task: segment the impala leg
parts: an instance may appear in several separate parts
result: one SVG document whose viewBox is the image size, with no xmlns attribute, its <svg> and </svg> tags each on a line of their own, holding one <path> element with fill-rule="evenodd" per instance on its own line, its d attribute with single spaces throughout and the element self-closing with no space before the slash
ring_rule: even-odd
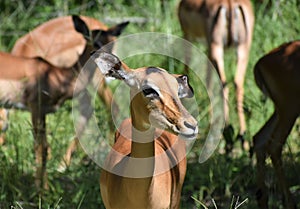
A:
<svg viewBox="0 0 300 209">
<path fill-rule="evenodd" d="M 47 174 L 46 168 L 48 152 L 48 145 L 46 137 L 46 116 L 45 114 L 32 111 L 32 122 L 33 126 L 34 142 L 34 146 L 36 162 L 36 172 L 35 183 L 37 187 L 41 192 L 42 190 L 43 189 L 48 189 Z"/>
<path fill-rule="evenodd" d="M 244 149 L 249 149 L 249 143 L 247 144 L 245 143 L 244 136 L 246 129 L 246 125 L 244 111 L 243 107 L 244 93 L 244 81 L 247 67 L 248 59 L 249 48 L 247 44 L 242 44 L 237 47 L 237 71 L 235 77 L 236 96 L 237 104 L 237 109 L 239 121 L 240 128 L 238 137 L 241 141 L 243 150 Z"/>
<path fill-rule="evenodd" d="M 278 118 L 276 113 L 274 111 L 274 113 L 270 118 L 254 137 L 253 136 L 254 142 L 254 150 L 256 154 L 257 164 L 257 177 L 256 175 L 257 181 L 257 185 L 258 189 L 256 195 L 259 207 L 263 209 L 267 209 L 268 207 L 268 193 L 267 188 L 265 184 L 265 176 L 266 168 L 265 164 L 267 148 L 268 141 L 271 140 L 271 133 L 272 133 L 275 126 Z"/>
<path fill-rule="evenodd" d="M 77 148 L 79 141 L 78 141 L 82 134 L 89 120 L 92 115 L 91 98 L 88 92 L 83 92 L 79 97 L 79 112 L 80 116 L 77 118 L 76 125 L 76 136 L 71 143 L 68 148 L 64 156 L 64 160 L 63 161 L 58 169 L 58 170 L 62 171 L 66 168 L 65 167 L 70 165 L 71 161 L 71 157 L 73 153 Z"/>
<path fill-rule="evenodd" d="M 211 43 L 210 46 L 210 50 L 209 55 L 210 53 L 210 59 L 212 63 L 216 69 L 218 73 L 222 83 L 223 87 L 224 104 L 224 108 L 225 120 L 228 125 L 229 118 L 229 114 L 228 99 L 229 91 L 226 81 L 226 77 L 224 67 L 224 62 L 223 58 L 224 50 L 222 45 Z"/>
<path fill-rule="evenodd" d="M 272 134 L 272 144 L 270 144 L 269 151 L 278 181 L 281 188 L 283 192 L 285 204 L 287 209 L 292 209 L 296 208 L 296 205 L 293 198 L 291 193 L 289 190 L 288 184 L 287 184 L 282 163 L 282 149 L 291 130 L 297 118 L 297 115 L 289 115 L 288 113 L 282 112 L 284 113 L 279 116 L 279 121 L 275 128 L 274 127 L 274 131 Z"/>
<path fill-rule="evenodd" d="M 223 133 L 226 143 L 226 151 L 227 153 L 231 152 L 231 151 L 233 147 L 233 142 L 232 137 L 233 129 L 231 125 L 229 125 L 229 107 L 228 103 L 229 95 L 229 90 L 226 81 L 226 77 L 224 67 L 224 62 L 223 58 L 224 50 L 222 45 L 220 44 L 210 43 L 209 54 L 210 59 L 212 63 L 216 69 L 221 80 L 223 87 L 223 91 L 224 103 L 223 107 L 224 115 L 226 126 Z M 210 76 L 212 72 L 206 74 L 206 75 Z M 208 68 L 208 70 L 213 70 L 210 68 Z"/>
<path fill-rule="evenodd" d="M 258 189 L 256 193 L 256 196 L 259 208 L 263 209 L 267 209 L 268 207 L 268 193 L 267 188 L 265 183 L 266 175 L 265 176 L 266 168 L 265 164 L 266 156 L 266 147 L 264 146 L 256 150 L 257 168 L 257 175 L 256 173 L 257 185 Z"/>
</svg>

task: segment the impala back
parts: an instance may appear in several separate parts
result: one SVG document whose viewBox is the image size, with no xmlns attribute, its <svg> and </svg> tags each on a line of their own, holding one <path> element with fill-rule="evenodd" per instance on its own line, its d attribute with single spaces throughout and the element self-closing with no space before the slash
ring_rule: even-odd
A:
<svg viewBox="0 0 300 209">
<path fill-rule="evenodd" d="M 86 41 L 82 35 L 75 30 L 73 22 L 71 16 L 66 16 L 53 19 L 39 26 L 24 36 L 17 40 L 12 50 L 12 54 L 19 56 L 30 57 L 42 57 L 53 65 L 60 67 L 71 67 L 76 64 L 84 50 L 85 49 Z M 90 30 L 107 30 L 107 26 L 95 19 L 90 17 L 80 16 L 80 17 L 87 25 Z"/>
</svg>

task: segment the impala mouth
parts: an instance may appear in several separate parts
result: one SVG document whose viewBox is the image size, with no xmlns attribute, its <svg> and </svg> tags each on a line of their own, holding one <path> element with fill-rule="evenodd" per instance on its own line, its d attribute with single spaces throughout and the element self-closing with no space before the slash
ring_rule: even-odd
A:
<svg viewBox="0 0 300 209">
<path fill-rule="evenodd" d="M 183 139 L 192 140 L 196 139 L 197 135 L 197 133 L 190 134 L 186 134 L 180 133 L 179 136 L 181 136 Z"/>
<path fill-rule="evenodd" d="M 193 127 L 191 126 L 190 128 L 186 130 L 179 133 L 179 137 L 180 136 L 187 140 L 192 140 L 196 139 L 196 138 L 198 134 L 198 128 L 197 126 Z"/>
</svg>

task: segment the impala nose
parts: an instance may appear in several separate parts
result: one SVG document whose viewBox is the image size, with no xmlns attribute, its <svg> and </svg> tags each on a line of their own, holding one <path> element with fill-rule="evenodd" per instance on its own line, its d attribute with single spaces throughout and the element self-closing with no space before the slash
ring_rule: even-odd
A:
<svg viewBox="0 0 300 209">
<path fill-rule="evenodd" d="M 198 125 L 197 121 L 193 118 L 193 120 L 185 121 L 184 120 L 183 125 L 184 125 L 181 133 L 181 136 L 183 136 L 187 139 L 192 139 L 196 138 L 196 137 L 198 133 Z"/>
<path fill-rule="evenodd" d="M 197 127 L 197 125 L 195 126 L 196 125 L 191 125 L 191 124 L 185 121 L 184 120 L 184 125 L 188 128 L 193 130 L 194 132 Z"/>
</svg>

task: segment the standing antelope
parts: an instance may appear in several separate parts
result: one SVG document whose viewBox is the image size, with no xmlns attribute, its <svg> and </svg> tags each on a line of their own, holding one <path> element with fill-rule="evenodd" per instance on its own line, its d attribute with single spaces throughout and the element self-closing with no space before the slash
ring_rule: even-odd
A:
<svg viewBox="0 0 300 209">
<path fill-rule="evenodd" d="M 107 157 L 105 166 L 108 170 L 103 169 L 101 173 L 100 182 L 100 186 L 102 198 L 107 209 L 114 208 L 179 208 L 181 191 L 186 171 L 185 144 L 177 135 L 181 135 L 187 140 L 191 140 L 196 138 L 198 131 L 197 122 L 190 114 L 181 103 L 180 98 L 189 97 L 193 97 L 193 91 L 189 85 L 187 76 L 172 75 L 160 68 L 152 67 L 145 67 L 134 70 L 130 69 L 124 69 L 120 61 L 116 56 L 103 52 L 92 55 L 93 59 L 106 76 L 112 76 L 125 82 L 130 88 L 130 96 L 131 100 L 130 104 L 131 118 L 123 121 L 115 136 L 115 143 Z M 121 153 L 121 157 L 115 154 L 116 152 Z M 169 166 L 175 162 L 175 167 Z M 118 174 L 111 173 L 116 170 Z M 164 173 L 159 171 L 165 169 Z"/>
<path fill-rule="evenodd" d="M 244 81 L 248 60 L 249 52 L 251 46 L 254 23 L 254 16 L 250 0 L 181 0 L 178 12 L 179 19 L 184 36 L 184 38 L 190 41 L 196 38 L 205 38 L 208 45 L 208 51 L 209 59 L 217 70 L 223 85 L 224 105 L 224 111 L 227 127 L 224 131 L 229 130 L 229 111 L 228 100 L 229 90 L 226 81 L 223 56 L 225 47 L 235 47 L 237 51 L 237 69 L 234 81 L 236 89 L 237 108 L 240 128 L 238 138 L 244 141 L 244 136 L 246 129 L 245 117 L 243 109 Z M 211 69 L 208 69 L 207 76 L 207 80 L 208 88 L 210 85 Z M 190 52 L 188 50 L 186 56 L 186 62 L 189 61 Z"/>
<path fill-rule="evenodd" d="M 265 183 L 265 171 L 266 173 L 265 161 L 268 153 L 271 157 L 274 168 L 284 197 L 286 208 L 296 208 L 296 205 L 292 197 L 285 179 L 284 170 L 281 157 L 282 153 L 282 149 L 291 130 L 300 113 L 300 41 L 294 41 L 280 46 L 261 58 L 255 66 L 254 71 L 255 79 L 258 86 L 264 94 L 271 98 L 275 106 L 275 110 L 272 116 L 254 137 L 254 149 L 257 159 L 257 179 L 258 187 L 257 197 L 260 208 L 268 208 L 268 198 L 267 189 Z"/>
<path fill-rule="evenodd" d="M 12 54 L 19 56 L 34 58 L 32 57 L 40 57 L 57 67 L 62 68 L 74 68 L 74 70 L 79 71 L 89 58 L 91 52 L 105 46 L 107 51 L 111 52 L 113 44 L 105 45 L 115 40 L 117 36 L 119 36 L 128 24 L 128 22 L 124 22 L 110 28 L 109 28 L 97 20 L 96 19 L 84 16 L 80 16 L 87 26 L 85 34 L 85 37 L 76 30 L 73 25 L 73 21 L 71 16 L 62 17 L 56 18 L 44 23 L 33 30 L 29 33 L 17 40 L 12 50 Z M 112 92 L 102 79 L 98 89 L 98 94 L 110 111 L 112 104 Z M 64 157 L 64 164 L 68 166 L 70 163 L 72 154 L 75 150 L 78 143 L 77 137 L 70 145 Z M 81 130 L 76 132 L 80 135 Z M 82 124 L 83 127 L 86 124 Z"/>
<path fill-rule="evenodd" d="M 88 79 L 77 81 L 80 68 L 58 68 L 41 58 L 32 58 L 18 57 L 1 51 L 0 56 L 0 104 L 7 108 L 14 108 L 28 110 L 31 112 L 31 116 L 34 136 L 34 145 L 37 168 L 36 171 L 36 184 L 38 188 L 42 187 L 47 188 L 47 174 L 46 170 L 47 154 L 48 145 L 46 135 L 46 115 L 55 111 L 68 99 L 72 99 L 75 95 L 79 97 L 79 102 L 85 104 L 90 103 L 90 96 L 85 89 L 87 84 L 94 74 L 95 69 L 89 69 L 85 76 Z M 89 57 L 89 53 L 99 41 L 96 37 L 100 37 L 96 30 L 90 33 L 87 26 L 84 21 L 77 16 L 72 17 L 75 29 L 92 42 L 86 45 L 83 54 Z M 85 122 L 78 127 L 81 131 L 91 116 L 92 110 L 80 108 L 80 119 Z M 78 83 L 75 92 L 75 83 Z"/>
</svg>

